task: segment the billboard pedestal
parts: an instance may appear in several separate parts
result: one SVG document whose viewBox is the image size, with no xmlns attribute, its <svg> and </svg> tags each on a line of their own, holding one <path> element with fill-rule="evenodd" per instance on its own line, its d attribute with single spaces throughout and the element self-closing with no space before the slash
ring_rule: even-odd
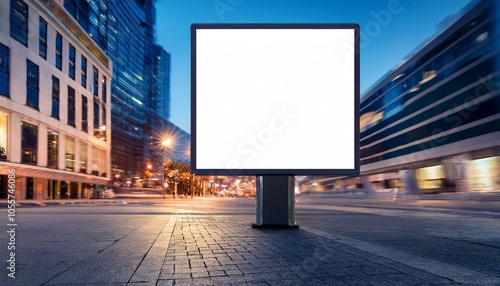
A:
<svg viewBox="0 0 500 286">
<path fill-rule="evenodd" d="M 294 176 L 288 176 L 284 175 L 274 176 L 271 175 L 267 176 L 257 176 L 256 181 L 257 185 L 256 194 L 256 223 L 251 226 L 254 228 L 298 228 L 294 219 L 295 214 L 294 212 L 295 198 L 294 189 L 295 185 L 294 180 Z"/>
</svg>

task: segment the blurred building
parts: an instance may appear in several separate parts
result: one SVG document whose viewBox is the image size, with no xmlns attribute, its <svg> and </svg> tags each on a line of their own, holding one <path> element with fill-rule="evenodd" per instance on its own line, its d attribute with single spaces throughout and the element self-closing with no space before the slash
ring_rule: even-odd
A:
<svg viewBox="0 0 500 286">
<path fill-rule="evenodd" d="M 170 112 L 170 54 L 159 45 L 155 45 L 154 49 L 153 74 L 155 79 L 154 84 L 150 86 L 150 95 L 146 103 L 146 121 L 144 130 L 147 140 L 144 141 L 144 157 L 147 164 L 152 164 L 154 170 L 161 171 L 164 160 L 170 160 L 182 162 L 188 162 L 189 154 L 187 152 L 190 139 L 190 135 L 169 122 Z M 168 147 L 162 146 L 161 142 L 168 138 L 172 140 L 172 145 Z"/>
<path fill-rule="evenodd" d="M 156 95 L 153 97 L 157 103 L 153 105 L 151 109 L 157 112 L 158 116 L 168 121 L 170 117 L 170 78 L 171 56 L 163 47 L 159 45 L 155 45 L 154 49 L 156 73 L 156 78 L 157 86 Z"/>
<path fill-rule="evenodd" d="M 360 105 L 360 145 L 361 175 L 356 178 L 309 178 L 303 181 L 303 188 L 328 189 L 340 187 L 379 189 L 400 187 L 409 193 L 480 191 L 500 190 L 500 1 L 486 0 L 472 3 L 437 35 L 424 44 L 401 64 L 382 78 L 362 97 Z"/>
<path fill-rule="evenodd" d="M 95 185 L 104 184 L 110 182 L 111 166 L 110 150 L 111 146 L 111 121 L 110 82 L 112 78 L 112 62 L 86 31 L 79 26 L 57 1 L 11 0 L 0 2 L 0 195 L 5 198 L 7 194 L 7 174 L 14 169 L 16 184 L 16 199 L 79 198 L 87 197 L 86 189 Z"/>
<path fill-rule="evenodd" d="M 165 125 L 173 125 L 168 122 L 170 110 L 169 105 L 170 99 L 169 89 L 170 55 L 159 46 L 154 44 L 155 36 L 156 9 L 152 0 L 132 0 L 128 1 L 112 0 L 62 0 L 64 7 L 91 36 L 113 61 L 113 80 L 111 84 L 111 103 L 113 107 L 111 117 L 113 128 L 111 157 L 113 178 L 120 178 L 141 177 L 145 162 L 151 160 L 149 147 L 151 140 L 151 136 L 164 137 L 166 134 L 159 134 Z"/>
<path fill-rule="evenodd" d="M 143 170 L 148 169 L 147 165 L 151 166 L 151 179 L 160 180 L 164 177 L 164 170 L 163 163 L 166 161 L 172 161 L 184 163 L 189 163 L 190 153 L 190 135 L 173 124 L 156 114 L 148 114 L 148 121 L 154 122 L 154 129 L 147 127 L 145 129 L 146 134 L 148 137 L 147 145 L 145 146 L 146 156 L 147 159 L 144 164 Z M 167 139 L 170 141 L 170 145 L 166 146 L 162 144 Z M 117 183 L 123 183 L 126 178 L 118 179 L 117 177 Z M 135 180 L 142 178 L 138 176 Z"/>
</svg>

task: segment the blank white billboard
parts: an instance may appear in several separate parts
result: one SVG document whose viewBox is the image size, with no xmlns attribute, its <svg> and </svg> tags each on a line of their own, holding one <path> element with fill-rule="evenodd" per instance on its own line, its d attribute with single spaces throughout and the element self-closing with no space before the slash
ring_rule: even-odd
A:
<svg viewBox="0 0 500 286">
<path fill-rule="evenodd" d="M 191 157 L 192 171 L 197 174 L 252 175 L 354 175 L 359 172 L 359 26 L 355 24 L 193 24 L 191 29 L 192 53 L 192 140 Z"/>
</svg>

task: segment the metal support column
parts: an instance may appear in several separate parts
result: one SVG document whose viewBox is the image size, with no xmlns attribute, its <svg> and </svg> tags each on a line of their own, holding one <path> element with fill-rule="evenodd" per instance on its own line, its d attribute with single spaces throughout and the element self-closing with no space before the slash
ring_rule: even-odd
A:
<svg viewBox="0 0 500 286">
<path fill-rule="evenodd" d="M 256 205 L 256 223 L 251 226 L 255 228 L 299 228 L 295 223 L 294 214 L 295 199 L 294 188 L 294 176 L 257 176 Z"/>
</svg>

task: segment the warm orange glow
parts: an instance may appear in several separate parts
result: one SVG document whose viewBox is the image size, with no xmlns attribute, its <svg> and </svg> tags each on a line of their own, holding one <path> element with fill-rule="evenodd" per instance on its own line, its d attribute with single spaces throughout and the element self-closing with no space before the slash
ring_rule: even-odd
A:
<svg viewBox="0 0 500 286">
<path fill-rule="evenodd" d="M 164 146 L 170 146 L 172 143 L 172 139 L 170 138 L 168 138 L 164 140 L 163 139 L 162 144 Z"/>
<path fill-rule="evenodd" d="M 418 83 L 423 84 L 431 80 L 436 77 L 436 72 L 435 70 L 432 70 L 424 72 L 423 77 L 423 79 Z"/>
<path fill-rule="evenodd" d="M 370 112 L 363 114 L 360 118 L 360 130 L 362 131 L 372 126 L 373 126 L 381 120 L 383 119 L 383 111 L 381 111 L 376 113 L 374 112 Z"/>
</svg>

